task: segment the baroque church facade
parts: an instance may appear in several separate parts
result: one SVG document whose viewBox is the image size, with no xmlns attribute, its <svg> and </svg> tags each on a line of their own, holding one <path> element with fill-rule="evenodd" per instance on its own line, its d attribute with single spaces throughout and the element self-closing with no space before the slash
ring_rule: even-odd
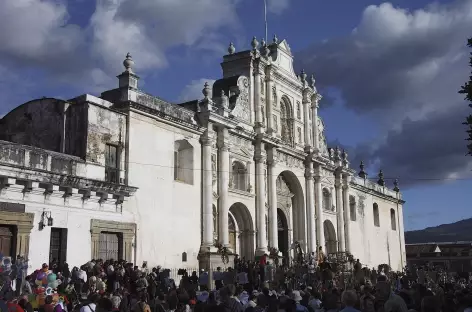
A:
<svg viewBox="0 0 472 312">
<path fill-rule="evenodd" d="M 351 169 L 347 152 L 327 146 L 323 122 L 318 113 L 321 96 L 317 91 L 314 77 L 294 73 L 292 52 L 285 40 L 259 44 L 254 37 L 250 50 L 237 52 L 231 43 L 222 63 L 223 77 L 210 86 L 205 83 L 202 99 L 176 104 L 143 92 L 138 86 L 139 78 L 133 70 L 134 62 L 129 54 L 123 63 L 126 70 L 118 76 L 118 88 L 105 91 L 98 97 L 87 94 L 68 100 L 44 98 L 21 104 L 0 120 L 0 244 L 3 255 L 27 255 L 33 268 L 54 259 L 78 266 L 92 259 L 123 259 L 139 264 L 144 262 L 169 268 L 206 268 L 219 265 L 221 260 L 214 245 L 218 243 L 248 260 L 276 248 L 286 257 L 292 256 L 291 245 L 298 241 L 305 252 L 314 252 L 321 246 L 327 254 L 345 250 L 369 267 L 385 263 L 399 271 L 405 264 L 402 199 L 396 183 L 389 189 L 380 172 L 378 182 L 369 181 L 362 165 L 360 173 Z"/>
</svg>

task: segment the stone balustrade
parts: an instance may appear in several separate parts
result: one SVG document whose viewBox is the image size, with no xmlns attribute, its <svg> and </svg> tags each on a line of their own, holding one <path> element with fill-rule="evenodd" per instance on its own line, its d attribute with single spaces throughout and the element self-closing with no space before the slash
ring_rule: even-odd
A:
<svg viewBox="0 0 472 312">
<path fill-rule="evenodd" d="M 4 141 L 0 141 L 0 192 L 11 191 L 18 193 L 22 196 L 41 195 L 48 199 L 60 198 L 60 201 L 68 201 L 79 198 L 81 202 L 95 202 L 101 205 L 121 205 L 126 198 L 134 194 L 137 188 L 125 185 L 103 181 L 105 174 L 104 167 L 86 162 L 78 157 L 45 150 Z"/>
<path fill-rule="evenodd" d="M 351 179 L 351 184 L 358 185 L 389 197 L 397 198 L 397 194 L 394 190 L 390 189 L 386 186 L 382 186 L 370 180 L 365 179 L 355 176 L 354 175 Z M 398 193 L 398 199 L 401 199 L 401 193 Z"/>
</svg>

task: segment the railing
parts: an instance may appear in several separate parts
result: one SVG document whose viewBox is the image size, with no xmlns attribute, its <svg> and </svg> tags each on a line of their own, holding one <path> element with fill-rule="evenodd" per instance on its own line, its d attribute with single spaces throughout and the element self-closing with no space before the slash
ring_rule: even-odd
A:
<svg viewBox="0 0 472 312">
<path fill-rule="evenodd" d="M 169 277 L 175 281 L 176 286 L 179 286 L 180 282 L 182 278 L 182 275 L 179 275 L 178 272 L 179 270 L 183 269 L 187 270 L 189 276 L 191 276 L 193 271 L 194 271 L 198 274 L 196 275 L 199 276 L 199 269 L 197 268 L 172 268 L 174 269 L 169 269 Z"/>
</svg>

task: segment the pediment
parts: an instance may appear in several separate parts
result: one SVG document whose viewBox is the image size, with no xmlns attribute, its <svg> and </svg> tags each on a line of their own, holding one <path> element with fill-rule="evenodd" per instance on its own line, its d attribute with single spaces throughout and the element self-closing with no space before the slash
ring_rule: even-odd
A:
<svg viewBox="0 0 472 312">
<path fill-rule="evenodd" d="M 289 46 L 287 41 L 285 39 L 281 41 L 278 45 L 279 48 L 289 54 L 292 55 L 291 52 L 290 46 Z"/>
</svg>

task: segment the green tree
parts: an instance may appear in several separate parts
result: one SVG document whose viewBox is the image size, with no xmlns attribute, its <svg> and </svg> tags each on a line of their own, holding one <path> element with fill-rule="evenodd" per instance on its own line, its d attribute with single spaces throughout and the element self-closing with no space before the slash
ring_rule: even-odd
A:
<svg viewBox="0 0 472 312">
<path fill-rule="evenodd" d="M 466 121 L 462 123 L 467 126 L 467 130 L 468 138 L 466 139 L 468 142 L 467 147 L 468 153 L 466 154 L 471 155 L 472 155 L 472 115 L 471 113 L 468 117 L 467 115 Z M 469 77 L 469 81 L 464 84 L 459 92 L 461 94 L 465 94 L 465 98 L 469 103 L 470 101 L 469 105 L 472 109 L 472 75 Z M 470 38 L 467 45 L 471 48 L 472 48 L 472 38 Z M 472 68 L 472 52 L 470 52 L 470 59 L 469 64 Z M 472 74 L 472 70 L 471 69 L 471 74 Z"/>
</svg>

